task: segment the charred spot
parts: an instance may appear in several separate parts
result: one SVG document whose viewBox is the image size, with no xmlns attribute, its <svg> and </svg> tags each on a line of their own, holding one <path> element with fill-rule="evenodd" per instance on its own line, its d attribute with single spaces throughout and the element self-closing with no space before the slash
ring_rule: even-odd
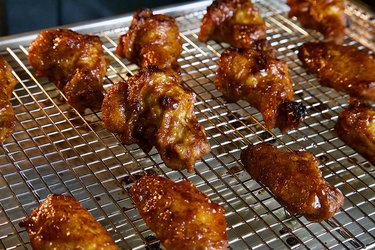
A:
<svg viewBox="0 0 375 250">
<path fill-rule="evenodd" d="M 159 67 L 156 65 L 151 65 L 146 67 L 146 71 L 148 71 L 152 74 L 154 72 L 155 72 L 159 71 Z"/>
<path fill-rule="evenodd" d="M 163 109 L 173 109 L 173 110 L 177 108 L 178 107 L 178 103 L 174 98 L 170 96 L 165 96 L 163 95 L 159 97 L 159 104 L 161 105 Z"/>
<path fill-rule="evenodd" d="M 281 131 L 283 133 L 292 128 L 297 128 L 299 125 L 304 119 L 306 115 L 306 107 L 303 103 L 287 101 L 280 104 L 278 109 L 277 126 Z"/>
<path fill-rule="evenodd" d="M 155 170 L 151 169 L 150 169 L 140 173 L 136 173 L 123 177 L 120 181 L 120 182 L 123 186 L 127 187 L 136 181 L 142 178 L 143 176 L 148 175 L 157 175 L 157 172 Z"/>
</svg>

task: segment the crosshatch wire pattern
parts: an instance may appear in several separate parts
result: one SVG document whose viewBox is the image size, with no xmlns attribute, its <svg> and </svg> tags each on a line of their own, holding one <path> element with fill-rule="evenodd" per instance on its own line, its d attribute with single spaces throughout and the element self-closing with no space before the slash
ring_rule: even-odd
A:
<svg viewBox="0 0 375 250">
<path fill-rule="evenodd" d="M 110 233 L 121 249 L 158 249 L 159 244 L 152 231 L 148 229 L 131 200 L 128 190 L 132 183 L 146 172 L 153 172 L 175 180 L 188 179 L 194 182 L 198 189 L 225 208 L 230 249 L 264 248 L 321 249 L 325 248 L 338 249 L 375 248 L 375 185 L 374 166 L 338 139 L 333 130 L 338 114 L 348 103 L 348 96 L 318 85 L 315 76 L 307 74 L 296 56 L 297 49 L 303 42 L 321 39 L 320 34 L 302 29 L 295 20 L 287 18 L 288 7 L 283 3 L 271 0 L 256 1 L 267 26 L 267 37 L 277 52 L 277 57 L 287 63 L 294 82 L 295 99 L 305 103 L 308 109 L 308 115 L 299 129 L 282 136 L 278 130 L 267 131 L 264 127 L 260 113 L 245 102 L 227 103 L 213 85 L 219 55 L 228 45 L 210 41 L 207 45 L 196 41 L 200 23 L 209 1 L 160 10 L 176 17 L 184 44 L 179 62 L 184 86 L 196 93 L 195 111 L 199 121 L 205 129 L 213 151 L 196 164 L 196 173 L 190 175 L 185 171 L 174 171 L 166 167 L 155 149 L 148 153 L 143 152 L 137 145 L 123 146 L 115 136 L 102 127 L 100 111 L 87 111 L 83 114 L 77 113 L 67 105 L 62 94 L 46 78 L 37 78 L 27 61 L 28 44 L 34 37 L 0 47 L 1 54 L 13 66 L 14 74 L 20 83 L 15 89 L 11 100 L 15 110 L 18 122 L 15 132 L 3 145 L 0 150 L 0 249 L 31 249 L 25 229 L 19 227 L 18 223 L 50 193 L 62 193 L 72 195 L 80 201 Z M 248 144 L 267 141 L 287 150 L 307 150 L 315 155 L 321 162 L 321 169 L 326 180 L 341 190 L 345 197 L 345 204 L 333 218 L 321 223 L 311 223 L 303 217 L 289 215 L 266 188 L 252 179 L 244 170 L 239 160 L 240 153 Z M 110 63 L 105 82 L 105 89 L 136 72 L 139 68 L 114 54 L 118 37 L 126 31 L 131 19 L 130 14 L 114 23 L 98 22 L 87 25 L 70 27 L 82 33 L 92 33 L 100 36 Z M 370 51 L 375 49 L 373 15 L 349 2 L 346 9 L 350 22 L 345 43 Z"/>
</svg>

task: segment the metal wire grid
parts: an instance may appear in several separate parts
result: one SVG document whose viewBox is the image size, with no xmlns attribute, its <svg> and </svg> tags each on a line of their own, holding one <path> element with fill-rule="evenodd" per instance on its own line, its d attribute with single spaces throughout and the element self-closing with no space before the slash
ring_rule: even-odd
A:
<svg viewBox="0 0 375 250">
<path fill-rule="evenodd" d="M 227 230 L 231 249 L 262 248 L 338 248 L 371 248 L 375 245 L 374 167 L 339 140 L 332 130 L 338 114 L 347 103 L 348 96 L 318 85 L 314 77 L 307 74 L 296 57 L 296 48 L 304 42 L 319 38 L 318 34 L 301 29 L 296 21 L 286 18 L 287 7 L 279 1 L 266 0 L 257 3 L 267 24 L 268 39 L 278 52 L 278 57 L 288 64 L 295 86 L 295 98 L 308 106 L 308 116 L 298 131 L 292 131 L 287 135 L 282 135 L 276 130 L 269 131 L 264 128 L 260 114 L 245 102 L 227 103 L 213 85 L 219 55 L 227 45 L 210 42 L 206 45 L 197 42 L 197 34 L 207 1 L 203 2 L 198 10 L 184 13 L 168 13 L 176 17 L 184 43 L 184 50 L 179 61 L 182 69 L 183 84 L 197 94 L 195 109 L 199 121 L 205 128 L 212 150 L 202 161 L 197 163 L 195 175 L 167 169 L 155 150 L 145 154 L 137 145 L 124 146 L 110 133 L 104 129 L 101 123 L 101 112 L 89 111 L 81 115 L 70 108 L 65 102 L 61 93 L 47 79 L 34 78 L 34 72 L 27 62 L 27 46 L 1 48 L 1 53 L 13 67 L 20 83 L 14 91 L 13 103 L 19 123 L 14 134 L 2 147 L 0 158 L 0 248 L 9 249 L 30 248 L 26 231 L 17 224 L 50 193 L 67 193 L 78 199 L 109 231 L 118 245 L 124 249 L 157 248 L 158 242 L 140 217 L 127 192 L 133 180 L 151 170 L 174 180 L 185 179 L 191 180 L 214 201 L 226 207 Z M 247 144 L 267 141 L 288 149 L 309 150 L 322 161 L 321 169 L 326 179 L 345 194 L 345 204 L 335 217 L 322 223 L 310 223 L 302 217 L 290 216 L 276 201 L 270 192 L 251 178 L 243 169 L 239 159 L 240 152 Z M 102 37 L 105 51 L 111 62 L 106 81 L 106 88 L 138 70 L 136 66 L 116 57 L 114 53 L 118 36 L 125 32 L 126 28 L 114 29 L 109 27 L 92 32 Z M 358 41 L 374 50 L 373 31 L 371 15 L 348 2 L 347 11 L 352 23 L 345 42 L 365 49 Z M 122 27 L 128 27 L 129 22 L 125 21 Z"/>
</svg>

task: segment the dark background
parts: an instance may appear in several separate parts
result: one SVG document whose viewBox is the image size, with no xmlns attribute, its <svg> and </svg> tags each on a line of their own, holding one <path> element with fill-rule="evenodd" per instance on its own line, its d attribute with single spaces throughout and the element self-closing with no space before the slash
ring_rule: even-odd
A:
<svg viewBox="0 0 375 250">
<path fill-rule="evenodd" d="M 163 6 L 187 2 L 189 0 L 180 0 L 176 1 L 168 0 L 143 0 L 139 1 L 131 0 L 0 0 L 0 36 L 48 28 L 66 24 L 74 23 L 122 14 L 129 13 L 134 11 L 142 7 L 154 8 L 158 6 Z M 375 0 L 362 0 L 374 9 Z"/>
<path fill-rule="evenodd" d="M 176 1 L 168 0 L 140 0 L 142 1 L 128 0 L 0 0 L 0 35 L 15 34 L 28 31 L 43 29 L 50 27 L 74 23 L 122 14 L 132 12 L 142 7 L 154 8 L 158 6 L 164 6 L 186 2 L 189 0 L 180 0 Z"/>
</svg>

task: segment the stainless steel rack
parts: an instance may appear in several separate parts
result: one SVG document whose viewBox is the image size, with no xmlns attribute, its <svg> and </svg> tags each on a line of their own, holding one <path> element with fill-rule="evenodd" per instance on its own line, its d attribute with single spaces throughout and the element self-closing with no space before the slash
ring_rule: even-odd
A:
<svg viewBox="0 0 375 250">
<path fill-rule="evenodd" d="M 337 138 L 333 129 L 339 113 L 348 103 L 348 96 L 319 85 L 314 76 L 307 74 L 296 56 L 296 50 L 303 42 L 321 39 L 320 34 L 301 28 L 296 20 L 287 18 L 288 7 L 283 2 L 275 0 L 261 0 L 256 2 L 267 24 L 267 37 L 277 51 L 278 58 L 287 63 L 294 82 L 296 100 L 304 102 L 308 108 L 308 114 L 302 126 L 286 135 L 280 134 L 278 130 L 265 130 L 260 113 L 245 102 L 227 103 L 213 85 L 218 59 L 226 45 L 211 41 L 206 45 L 197 41 L 197 33 L 206 7 L 212 1 L 205 1 L 165 8 L 157 10 L 176 17 L 184 44 L 179 62 L 182 70 L 183 85 L 198 94 L 195 109 L 199 121 L 205 128 L 212 150 L 204 159 L 196 164 L 196 173 L 190 174 L 184 171 L 173 171 L 166 167 L 155 150 L 145 154 L 137 145 L 125 146 L 102 126 L 100 112 L 90 110 L 81 115 L 67 105 L 61 92 L 45 78 L 36 78 L 27 60 L 28 44 L 37 36 L 34 32 L 0 39 L 0 53 L 12 66 L 19 83 L 15 89 L 11 100 L 15 110 L 18 122 L 15 132 L 0 148 L 0 249 L 31 249 L 25 229 L 19 227 L 18 223 L 50 193 L 65 193 L 75 197 L 105 226 L 121 249 L 157 249 L 158 243 L 153 232 L 148 229 L 131 200 L 127 191 L 134 180 L 145 172 L 152 171 L 174 180 L 189 179 L 203 192 L 226 209 L 227 229 L 231 249 L 281 249 L 285 248 L 300 249 L 352 249 L 375 248 L 375 167 Z M 289 215 L 264 186 L 258 184 L 245 172 L 239 159 L 240 151 L 249 144 L 268 141 L 280 147 L 297 150 L 308 150 L 320 159 L 322 172 L 327 181 L 341 190 L 345 197 L 345 204 L 335 217 L 321 223 L 311 223 L 303 217 Z M 100 36 L 110 63 L 105 84 L 106 88 L 138 70 L 137 66 L 117 57 L 114 53 L 118 37 L 125 32 L 133 16 L 126 15 L 67 27 L 83 33 L 91 33 Z M 349 17 L 351 25 L 346 31 L 345 43 L 373 52 L 375 47 L 374 34 L 374 15 L 353 2 L 347 2 L 346 13 Z"/>
</svg>

